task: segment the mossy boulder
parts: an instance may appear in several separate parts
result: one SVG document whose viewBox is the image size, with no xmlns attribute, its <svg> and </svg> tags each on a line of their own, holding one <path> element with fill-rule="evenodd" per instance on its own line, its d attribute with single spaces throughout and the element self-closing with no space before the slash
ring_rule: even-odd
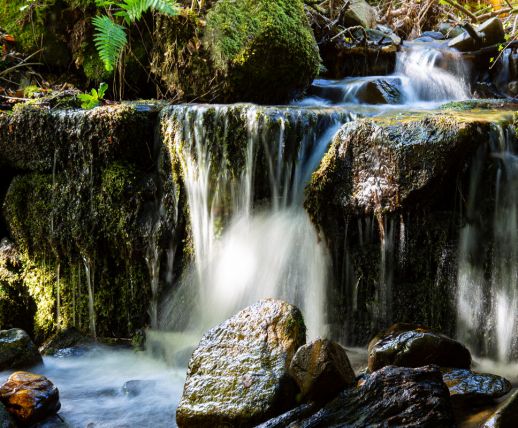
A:
<svg viewBox="0 0 518 428">
<path fill-rule="evenodd" d="M 228 102 L 247 101 L 267 104 L 286 102 L 306 89 L 318 72 L 320 60 L 317 45 L 306 18 L 302 1 L 269 0 L 219 0 L 209 10 L 205 20 L 186 11 L 177 17 L 159 19 L 155 33 L 156 43 L 153 64 L 153 70 L 171 93 L 183 99 L 192 100 Z"/>
<path fill-rule="evenodd" d="M 43 362 L 40 354 L 36 346 L 26 332 L 20 329 L 12 329 L 8 330 L 0 330 L 0 370 L 26 368 L 40 364 Z"/>
<path fill-rule="evenodd" d="M 191 357 L 182 399 L 177 410 L 176 416 L 178 427 L 214 427 L 235 426 L 244 427 L 253 426 L 281 413 L 295 404 L 296 387 L 288 372 L 290 362 L 298 348 L 305 343 L 305 326 L 300 311 L 295 307 L 280 300 L 266 299 L 246 308 L 228 320 L 206 333 Z"/>
</svg>

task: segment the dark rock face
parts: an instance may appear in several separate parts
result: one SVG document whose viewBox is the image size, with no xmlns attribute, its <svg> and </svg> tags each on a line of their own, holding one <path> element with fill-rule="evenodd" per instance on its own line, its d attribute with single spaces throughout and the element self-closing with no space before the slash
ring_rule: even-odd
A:
<svg viewBox="0 0 518 428">
<path fill-rule="evenodd" d="M 433 364 L 443 367 L 468 368 L 471 366 L 471 356 L 468 350 L 460 343 L 448 337 L 417 326 L 396 324 L 385 332 L 381 333 L 369 343 L 369 352 L 368 367 L 370 371 L 375 371 L 390 365 L 409 367 L 418 367 Z"/>
<path fill-rule="evenodd" d="M 0 428 L 16 428 L 16 425 L 14 420 L 11 415 L 7 410 L 4 405 L 0 403 Z"/>
<path fill-rule="evenodd" d="M 443 379 L 450 392 L 451 400 L 460 401 L 468 401 L 471 403 L 481 403 L 491 401 L 505 395 L 511 391 L 512 385 L 508 380 L 497 375 L 476 373 L 466 369 L 442 369 Z"/>
<path fill-rule="evenodd" d="M 345 426 L 350 427 L 385 427 L 389 426 L 408 427 L 454 427 L 454 422 L 447 388 L 442 381 L 440 370 L 436 367 L 430 366 L 413 369 L 388 366 L 378 371 L 369 376 L 356 387 L 347 388 L 336 398 L 310 417 L 293 421 L 288 426 L 292 428 L 317 428 Z M 276 427 L 274 420 L 263 427 Z"/>
<path fill-rule="evenodd" d="M 290 373 L 297 383 L 301 391 L 303 397 L 309 400 L 320 401 L 327 401 L 331 399 L 347 386 L 352 385 L 356 383 L 356 378 L 344 348 L 339 344 L 326 339 L 318 339 L 310 343 L 300 347 L 293 358 L 290 365 Z"/>
<path fill-rule="evenodd" d="M 8 380 L 0 388 L 0 399 L 4 404 L 9 412 L 13 415 L 20 424 L 24 426 L 31 425 L 42 421 L 58 412 L 61 406 L 59 399 L 59 391 L 47 378 L 43 376 L 25 372 L 16 372 L 10 376 Z"/>
<path fill-rule="evenodd" d="M 279 414 L 291 407 L 294 403 L 296 392 L 294 381 L 289 377 L 288 368 L 296 350 L 305 343 L 305 327 L 300 311 L 292 305 L 277 300 L 267 299 L 246 308 L 233 317 L 206 333 L 191 358 L 183 394 L 176 416 L 179 427 L 222 427 L 227 426 L 246 427 L 255 425 Z"/>
<path fill-rule="evenodd" d="M 339 132 L 307 187 L 305 206 L 323 239 L 327 241 L 331 253 L 335 284 L 332 291 L 336 310 L 329 313 L 335 334 L 344 342 L 365 345 L 365 340 L 395 322 L 423 323 L 450 336 L 455 333 L 455 303 L 459 231 L 466 220 L 458 213 L 466 213 L 467 196 L 470 191 L 471 167 L 476 155 L 487 170 L 483 193 L 493 194 L 496 160 L 490 155 L 491 145 L 497 137 L 496 128 L 490 124 L 494 120 L 511 127 L 513 113 L 495 110 L 491 106 L 480 114 L 469 112 L 459 113 L 462 103 L 435 113 L 407 113 L 370 119 L 362 119 L 345 124 Z M 488 210 L 494 201 L 488 199 Z"/>
<path fill-rule="evenodd" d="M 10 330 L 4 330 L 0 331 L 0 370 L 26 368 L 43 363 L 40 353 L 26 332 L 19 329 L 12 329 Z"/>
</svg>

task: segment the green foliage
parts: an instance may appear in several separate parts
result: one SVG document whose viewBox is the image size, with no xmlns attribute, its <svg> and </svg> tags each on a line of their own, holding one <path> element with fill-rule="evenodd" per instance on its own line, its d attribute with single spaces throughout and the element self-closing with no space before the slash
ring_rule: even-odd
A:
<svg viewBox="0 0 518 428">
<path fill-rule="evenodd" d="M 172 16 L 177 14 L 178 9 L 175 0 L 96 0 L 97 7 L 104 7 L 109 15 L 98 16 L 93 19 L 93 24 L 96 30 L 94 38 L 96 47 L 100 57 L 104 64 L 107 71 L 112 71 L 117 64 L 127 43 L 126 28 L 135 22 L 139 21 L 146 12 L 153 11 Z M 122 19 L 121 23 L 115 22 Z"/>
<path fill-rule="evenodd" d="M 79 94 L 78 97 L 81 102 L 81 107 L 84 109 L 91 109 L 98 106 L 103 99 L 108 88 L 107 84 L 103 82 L 100 85 L 98 90 L 94 89 L 91 90 L 90 94 L 88 93 L 83 94 Z"/>
</svg>

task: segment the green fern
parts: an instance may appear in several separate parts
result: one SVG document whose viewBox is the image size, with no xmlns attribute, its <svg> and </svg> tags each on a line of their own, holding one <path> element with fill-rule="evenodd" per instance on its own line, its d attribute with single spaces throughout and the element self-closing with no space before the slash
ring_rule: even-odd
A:
<svg viewBox="0 0 518 428">
<path fill-rule="evenodd" d="M 107 71 L 112 71 L 116 66 L 127 43 L 126 27 L 114 21 L 119 17 L 127 27 L 132 23 L 139 21 L 146 12 L 151 11 L 159 12 L 171 16 L 177 14 L 178 8 L 175 0 L 96 0 L 96 6 L 105 8 L 109 12 L 110 16 L 104 15 L 93 18 L 93 24 L 96 30 L 94 37 L 95 44 L 100 57 L 104 64 Z"/>
</svg>

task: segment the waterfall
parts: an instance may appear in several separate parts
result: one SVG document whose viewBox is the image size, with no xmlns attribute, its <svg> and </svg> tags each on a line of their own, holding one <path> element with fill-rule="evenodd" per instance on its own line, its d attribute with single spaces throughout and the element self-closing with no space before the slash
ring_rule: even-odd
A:
<svg viewBox="0 0 518 428">
<path fill-rule="evenodd" d="M 262 298 L 271 297 L 281 298 L 300 307 L 305 318 L 309 336 L 326 335 L 326 287 L 329 263 L 324 243 L 320 243 L 307 214 L 302 206 L 305 184 L 320 161 L 339 125 L 350 119 L 350 114 L 328 110 L 292 109 L 238 105 L 234 106 L 176 106 L 164 115 L 172 159 L 177 159 L 180 166 L 187 199 L 193 259 L 171 296 L 164 300 L 161 321 L 162 328 L 178 331 L 202 332 L 229 317 L 244 307 Z"/>
<path fill-rule="evenodd" d="M 483 178 L 483 155 L 480 155 L 472 170 L 471 186 L 468 204 L 467 223 L 461 232 L 459 251 L 458 284 L 457 297 L 458 327 L 457 331 L 459 338 L 467 343 L 478 352 L 491 356 L 496 356 L 500 362 L 507 362 L 516 356 L 518 327 L 518 158 L 513 129 L 495 125 L 495 136 L 491 148 L 491 157 L 496 163 L 496 174 L 494 186 L 494 203 L 491 210 L 492 219 L 486 219 L 480 206 L 486 194 L 479 191 Z M 489 226 L 490 232 L 485 231 Z"/>
<path fill-rule="evenodd" d="M 434 48 L 413 47 L 397 53 L 395 75 L 401 77 L 405 104 L 422 101 L 437 101 L 464 100 L 470 98 L 469 82 L 467 78 L 470 73 L 467 65 L 463 60 L 460 54 L 453 50 L 444 51 Z"/>
<path fill-rule="evenodd" d="M 93 268 L 93 264 L 89 257 L 83 257 L 84 264 L 85 270 L 86 283 L 88 292 L 88 301 L 89 323 L 90 333 L 94 339 L 97 339 L 96 330 L 95 300 L 94 281 L 93 273 L 92 268 Z"/>
</svg>

